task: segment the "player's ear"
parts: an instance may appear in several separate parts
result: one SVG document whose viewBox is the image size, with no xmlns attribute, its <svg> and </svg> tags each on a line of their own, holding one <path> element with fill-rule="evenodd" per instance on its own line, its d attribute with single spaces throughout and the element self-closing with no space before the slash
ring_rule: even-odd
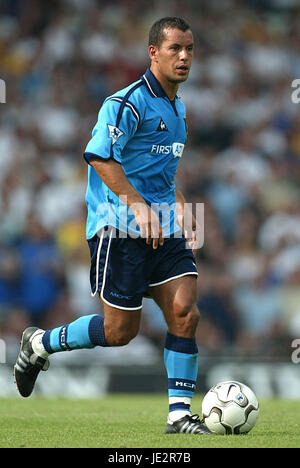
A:
<svg viewBox="0 0 300 468">
<path fill-rule="evenodd" d="M 158 48 L 156 46 L 152 45 L 151 44 L 148 48 L 148 50 L 149 56 L 151 60 L 157 62 L 157 54 Z"/>
</svg>

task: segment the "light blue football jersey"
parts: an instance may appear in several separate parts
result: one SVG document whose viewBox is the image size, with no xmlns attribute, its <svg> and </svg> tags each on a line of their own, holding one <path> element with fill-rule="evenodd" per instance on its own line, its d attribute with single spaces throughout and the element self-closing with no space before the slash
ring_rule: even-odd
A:
<svg viewBox="0 0 300 468">
<path fill-rule="evenodd" d="M 185 106 L 177 95 L 174 101 L 170 101 L 160 84 L 151 71 L 148 69 L 140 79 L 106 99 L 100 109 L 97 122 L 92 132 L 92 136 L 87 145 L 84 155 L 85 160 L 89 163 L 92 156 L 105 160 L 111 158 L 120 163 L 130 183 L 144 199 L 159 215 L 165 237 L 180 230 L 176 222 L 176 203 L 174 179 L 179 161 L 182 155 L 187 136 Z M 138 237 L 139 231 L 132 211 L 123 200 L 114 194 L 102 180 L 90 164 L 88 170 L 88 184 L 86 194 L 86 201 L 88 210 L 86 234 L 88 239 L 92 238 L 102 227 L 110 225 L 133 237 Z"/>
</svg>

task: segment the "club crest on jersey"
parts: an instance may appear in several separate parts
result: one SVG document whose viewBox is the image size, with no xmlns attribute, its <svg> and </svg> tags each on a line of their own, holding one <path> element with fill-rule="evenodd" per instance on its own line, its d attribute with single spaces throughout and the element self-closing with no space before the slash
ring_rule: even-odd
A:
<svg viewBox="0 0 300 468">
<path fill-rule="evenodd" d="M 182 156 L 184 148 L 184 144 L 175 142 L 174 144 L 173 142 L 173 153 L 174 157 L 178 157 L 180 158 Z"/>
<path fill-rule="evenodd" d="M 159 124 L 157 128 L 157 131 L 168 131 L 168 129 L 164 121 L 162 120 L 164 119 L 161 119 Z"/>
<path fill-rule="evenodd" d="M 112 145 L 114 145 L 121 135 L 122 136 L 124 133 L 118 127 L 114 126 L 108 124 L 109 134 L 109 136 L 112 140 Z"/>
</svg>

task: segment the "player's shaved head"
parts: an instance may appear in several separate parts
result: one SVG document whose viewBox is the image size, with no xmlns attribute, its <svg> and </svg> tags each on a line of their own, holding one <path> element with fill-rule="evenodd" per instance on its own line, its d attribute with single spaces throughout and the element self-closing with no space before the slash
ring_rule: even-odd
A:
<svg viewBox="0 0 300 468">
<path fill-rule="evenodd" d="M 164 17 L 154 23 L 150 29 L 149 33 L 149 37 L 148 46 L 152 45 L 158 48 L 160 47 L 165 37 L 164 33 L 165 29 L 170 28 L 175 28 L 180 30 L 184 32 L 190 29 L 189 25 L 184 19 L 177 17 Z"/>
</svg>

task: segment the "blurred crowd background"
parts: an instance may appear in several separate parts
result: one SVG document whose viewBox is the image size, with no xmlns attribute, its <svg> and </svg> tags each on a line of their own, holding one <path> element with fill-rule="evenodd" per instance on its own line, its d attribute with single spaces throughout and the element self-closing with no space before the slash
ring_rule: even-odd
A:
<svg viewBox="0 0 300 468">
<path fill-rule="evenodd" d="M 300 337 L 300 205 L 299 201 L 300 125 L 300 105 L 292 102 L 292 81 L 300 76 L 300 0 L 148 0 L 51 0 L 0 0 L 0 78 L 6 82 L 6 104 L 0 104 L 0 337 L 17 344 L 24 327 L 34 324 L 47 329 L 69 322 L 84 314 L 101 313 L 101 304 L 90 295 L 89 272 L 89 252 L 85 237 L 87 165 L 82 156 L 104 98 L 139 78 L 148 66 L 147 44 L 149 27 L 161 16 L 183 16 L 192 26 L 196 43 L 195 58 L 189 80 L 181 86 L 179 94 L 186 105 L 189 139 L 179 169 L 177 182 L 189 202 L 205 204 L 205 241 L 197 256 L 199 270 L 198 301 L 202 315 L 198 330 L 197 342 L 202 356 L 240 356 L 265 360 L 289 360 L 292 339 Z M 143 319 L 139 340 L 160 352 L 164 341 L 166 328 L 160 311 L 151 300 L 145 300 Z"/>
</svg>

